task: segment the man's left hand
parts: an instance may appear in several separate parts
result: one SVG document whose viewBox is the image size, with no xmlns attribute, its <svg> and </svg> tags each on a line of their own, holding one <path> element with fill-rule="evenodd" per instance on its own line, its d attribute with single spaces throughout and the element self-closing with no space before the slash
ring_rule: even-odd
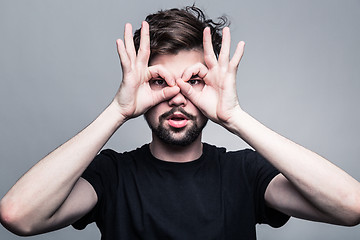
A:
<svg viewBox="0 0 360 240">
<path fill-rule="evenodd" d="M 230 31 L 228 27 L 223 28 L 222 45 L 218 60 L 213 50 L 210 30 L 207 26 L 204 30 L 203 40 L 204 56 L 205 65 L 201 63 L 196 64 L 186 69 L 183 74 L 182 78 L 177 80 L 177 84 L 180 88 L 182 93 L 211 120 L 221 125 L 226 126 L 230 124 L 232 116 L 234 116 L 235 112 L 241 110 L 238 100 L 236 88 L 236 75 L 238 66 L 243 55 L 245 43 L 239 41 L 235 53 L 230 61 Z M 205 84 L 202 89 L 195 88 L 192 84 L 186 83 L 194 77 L 192 76 L 197 76 L 203 80 Z"/>
</svg>

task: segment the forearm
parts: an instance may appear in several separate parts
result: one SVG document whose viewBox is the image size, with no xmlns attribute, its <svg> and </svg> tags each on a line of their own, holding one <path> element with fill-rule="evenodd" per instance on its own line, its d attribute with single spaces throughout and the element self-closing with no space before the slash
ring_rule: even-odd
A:
<svg viewBox="0 0 360 240">
<path fill-rule="evenodd" d="M 342 170 L 317 154 L 281 136 L 263 125 L 246 113 L 239 109 L 231 124 L 225 126 L 231 131 L 240 137 L 267 159 L 273 165 L 296 187 L 299 192 L 321 211 L 335 218 L 347 218 L 359 214 L 359 197 L 360 189 L 359 182 L 354 179 Z"/>
<path fill-rule="evenodd" d="M 95 120 L 81 132 L 48 155 L 40 161 L 25 174 L 10 190 L 1 201 L 1 211 L 5 211 L 9 214 L 11 218 L 20 219 L 24 221 L 38 222 L 45 221 L 52 216 L 65 200 L 71 191 L 74 185 L 88 165 L 89 165 L 98 152 L 116 130 L 123 122 L 116 110 L 113 103 Z"/>
</svg>

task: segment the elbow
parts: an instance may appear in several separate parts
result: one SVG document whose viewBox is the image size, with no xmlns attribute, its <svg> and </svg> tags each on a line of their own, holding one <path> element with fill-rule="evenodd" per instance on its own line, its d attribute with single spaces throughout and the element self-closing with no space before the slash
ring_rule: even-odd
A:
<svg viewBox="0 0 360 240">
<path fill-rule="evenodd" d="M 341 225 L 352 227 L 360 224 L 360 190 L 359 192 L 352 195 L 351 200 L 352 201 L 348 201 L 347 210 L 345 215 L 343 219 L 343 224 Z"/>
<path fill-rule="evenodd" d="M 350 227 L 357 226 L 359 223 L 360 225 L 360 213 L 355 214 L 354 212 L 351 216 L 349 214 L 344 220 L 343 218 L 342 223 L 341 225 Z"/>
<path fill-rule="evenodd" d="M 353 211 L 352 215 L 349 217 L 346 223 L 346 226 L 350 226 L 350 227 L 359 225 L 360 223 L 360 202 L 358 202 L 357 205 Z"/>
<path fill-rule="evenodd" d="M 5 203 L 6 202 L 3 198 L 0 203 L 0 221 L 3 226 L 8 230 L 13 233 L 19 236 L 29 236 L 34 235 L 33 231 L 31 230 L 31 226 L 29 226 L 21 215 L 19 209 L 18 209 L 11 204 Z"/>
</svg>

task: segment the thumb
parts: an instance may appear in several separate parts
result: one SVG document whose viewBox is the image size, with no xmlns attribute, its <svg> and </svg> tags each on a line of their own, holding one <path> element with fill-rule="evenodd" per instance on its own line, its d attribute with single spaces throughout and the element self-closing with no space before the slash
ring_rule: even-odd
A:
<svg viewBox="0 0 360 240">
<path fill-rule="evenodd" d="M 180 78 L 176 80 L 177 86 L 179 86 L 181 93 L 192 102 L 194 103 L 194 102 L 197 98 L 199 94 L 199 92 L 196 92 L 191 85 L 184 81 L 184 80 Z"/>
<path fill-rule="evenodd" d="M 171 98 L 175 96 L 180 92 L 180 88 L 179 87 L 175 85 L 176 86 L 169 87 L 171 86 L 165 87 L 160 91 L 152 91 L 153 93 L 154 105 L 158 104 Z"/>
</svg>

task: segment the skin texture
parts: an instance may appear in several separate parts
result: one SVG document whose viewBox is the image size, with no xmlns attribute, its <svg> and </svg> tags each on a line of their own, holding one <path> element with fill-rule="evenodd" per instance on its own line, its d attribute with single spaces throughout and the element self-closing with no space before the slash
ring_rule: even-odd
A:
<svg viewBox="0 0 360 240">
<path fill-rule="evenodd" d="M 159 56 L 149 65 L 149 25 L 143 21 L 142 26 L 140 48 L 137 55 L 132 38 L 132 29 L 130 23 L 125 26 L 124 40 L 117 40 L 118 51 L 123 71 L 123 77 L 119 89 L 110 105 L 85 129 L 41 160 L 24 175 L 10 190 L 0 202 L 0 222 L 11 231 L 20 235 L 31 235 L 54 230 L 69 225 L 90 211 L 97 202 L 97 196 L 91 185 L 80 176 L 109 138 L 128 120 L 146 113 L 146 117 L 153 126 L 161 125 L 168 130 L 174 139 L 181 139 L 194 124 L 201 126 L 207 118 L 240 137 L 261 154 L 282 173 L 272 180 L 265 193 L 265 198 L 268 205 L 293 216 L 313 220 L 345 225 L 357 225 L 360 220 L 360 185 L 357 181 L 322 157 L 298 145 L 270 130 L 241 109 L 236 92 L 236 74 L 244 49 L 244 43 L 240 41 L 230 59 L 230 30 L 224 27 L 222 47 L 218 60 L 213 52 L 209 28 L 204 29 L 203 51 L 194 50 L 181 52 L 176 55 Z M 201 133 L 187 146 L 170 144 L 161 139 L 154 133 L 150 148 L 155 157 L 168 161 L 191 161 L 198 158 L 202 153 Z M 176 109 L 171 118 L 158 118 L 172 109 Z M 181 108 L 192 117 L 183 122 L 185 114 L 179 110 Z"/>
</svg>

